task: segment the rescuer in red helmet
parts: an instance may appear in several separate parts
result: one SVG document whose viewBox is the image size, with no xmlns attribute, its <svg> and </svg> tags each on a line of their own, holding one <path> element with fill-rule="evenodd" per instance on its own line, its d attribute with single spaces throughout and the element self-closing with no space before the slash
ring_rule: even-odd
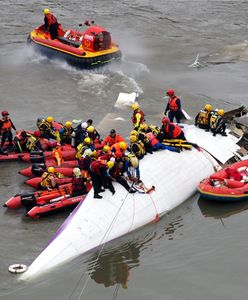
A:
<svg viewBox="0 0 248 300">
<path fill-rule="evenodd" d="M 186 140 L 184 133 L 181 127 L 171 122 L 170 121 L 168 117 L 164 117 L 162 120 L 161 134 L 162 140 L 165 139 L 177 139 Z"/>
<path fill-rule="evenodd" d="M 13 145 L 13 140 L 12 127 L 16 132 L 16 128 L 10 118 L 9 115 L 8 111 L 2 111 L 2 118 L 0 121 L 0 132 L 2 137 L 1 144 L 1 148 L 3 147 L 6 140 L 8 140 L 9 144 L 9 147 L 12 147 Z"/>
<path fill-rule="evenodd" d="M 177 123 L 179 123 L 181 122 L 182 114 L 181 105 L 181 101 L 179 97 L 175 95 L 175 91 L 172 89 L 168 89 L 166 94 L 169 98 L 165 111 L 165 115 L 167 115 L 168 110 L 169 111 L 169 115 L 168 116 L 171 122 L 173 122 L 174 117 L 175 118 Z"/>
</svg>

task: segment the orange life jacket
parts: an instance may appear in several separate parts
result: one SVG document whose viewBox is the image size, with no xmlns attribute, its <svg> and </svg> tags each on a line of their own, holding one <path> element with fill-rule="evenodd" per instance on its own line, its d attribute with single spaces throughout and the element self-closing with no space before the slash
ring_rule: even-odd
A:
<svg viewBox="0 0 248 300">
<path fill-rule="evenodd" d="M 170 132 L 170 128 L 171 124 L 173 127 L 172 137 L 169 137 L 173 139 L 174 139 L 178 137 L 182 132 L 182 131 L 181 127 L 177 126 L 176 124 L 170 123 L 168 125 L 167 123 L 164 127 L 166 133 L 169 133 Z"/>
<path fill-rule="evenodd" d="M 179 98 L 180 97 L 174 96 L 172 97 L 170 97 L 169 100 L 169 109 L 172 111 L 178 111 L 179 108 L 176 102 Z"/>
<path fill-rule="evenodd" d="M 12 126 L 12 125 L 11 121 L 9 117 L 1 119 L 2 123 L 3 124 L 1 128 L 2 132 L 6 131 L 10 131 Z"/>
<path fill-rule="evenodd" d="M 103 145 L 107 145 L 111 147 L 113 145 L 116 143 L 123 141 L 125 140 L 119 135 L 117 133 L 115 137 L 111 137 L 111 135 L 109 135 L 104 139 L 103 144 Z"/>
<path fill-rule="evenodd" d="M 124 153 L 128 146 L 127 147 L 127 143 L 125 149 L 121 149 L 119 144 L 121 143 L 119 142 L 111 146 L 110 151 L 114 152 L 114 156 L 118 158 L 122 157 Z M 115 151 L 115 152 L 113 151 L 114 149 Z"/>
</svg>

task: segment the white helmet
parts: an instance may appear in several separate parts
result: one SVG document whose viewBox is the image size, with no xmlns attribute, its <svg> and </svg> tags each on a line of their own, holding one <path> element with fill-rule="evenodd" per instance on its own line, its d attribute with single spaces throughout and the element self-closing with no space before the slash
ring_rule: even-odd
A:
<svg viewBox="0 0 248 300">
<path fill-rule="evenodd" d="M 84 159 L 86 156 L 90 156 L 92 154 L 92 150 L 90 149 L 86 149 L 83 154 L 84 155 L 82 155 Z"/>
<path fill-rule="evenodd" d="M 81 170 L 78 168 L 74 168 L 73 170 L 73 174 L 77 177 L 81 176 Z"/>
<path fill-rule="evenodd" d="M 86 129 L 88 126 L 87 122 L 83 122 L 81 125 L 82 130 L 83 129 Z"/>
<path fill-rule="evenodd" d="M 109 160 L 114 162 L 115 164 L 115 157 L 111 157 Z"/>
</svg>

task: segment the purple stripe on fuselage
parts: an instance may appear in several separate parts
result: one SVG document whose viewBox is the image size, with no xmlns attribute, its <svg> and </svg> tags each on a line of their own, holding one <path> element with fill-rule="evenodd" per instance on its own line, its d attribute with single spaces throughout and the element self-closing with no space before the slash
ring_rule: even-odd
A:
<svg viewBox="0 0 248 300">
<path fill-rule="evenodd" d="M 87 195 L 87 194 L 85 195 L 74 197 L 74 199 L 78 197 L 82 197 L 82 200 L 81 200 L 73 211 L 65 221 L 59 228 L 57 231 L 48 242 L 43 251 L 59 236 L 69 224 L 74 216 L 81 206 L 85 199 Z"/>
</svg>

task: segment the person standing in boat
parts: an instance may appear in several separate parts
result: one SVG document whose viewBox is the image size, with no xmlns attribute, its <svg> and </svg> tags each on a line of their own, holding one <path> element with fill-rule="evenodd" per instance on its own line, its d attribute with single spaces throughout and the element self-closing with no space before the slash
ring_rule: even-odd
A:
<svg viewBox="0 0 248 300">
<path fill-rule="evenodd" d="M 73 197 L 85 194 L 87 194 L 86 184 L 87 182 L 86 178 L 83 177 L 82 174 L 81 170 L 78 168 L 74 168 L 73 170 L 72 187 L 72 195 Z"/>
<path fill-rule="evenodd" d="M 170 122 L 173 122 L 174 117 L 175 118 L 177 123 L 181 123 L 182 114 L 181 105 L 181 101 L 179 97 L 175 95 L 175 91 L 173 89 L 169 89 L 166 94 L 169 98 L 165 111 L 165 117 L 167 114 L 167 112 L 169 112 L 168 116 L 170 120 Z"/>
<path fill-rule="evenodd" d="M 58 34 L 58 25 L 57 18 L 51 13 L 49 9 L 45 8 L 43 11 L 45 17 L 44 18 L 45 30 L 48 31 L 49 31 L 52 40 L 56 38 Z"/>
<path fill-rule="evenodd" d="M 9 116 L 9 115 L 8 111 L 2 111 L 2 118 L 0 121 L 0 132 L 2 137 L 1 144 L 1 148 L 3 147 L 6 140 L 8 140 L 9 144 L 8 146 L 11 147 L 13 146 L 13 140 L 12 127 L 16 132 L 16 128 L 13 123 Z"/>
</svg>

